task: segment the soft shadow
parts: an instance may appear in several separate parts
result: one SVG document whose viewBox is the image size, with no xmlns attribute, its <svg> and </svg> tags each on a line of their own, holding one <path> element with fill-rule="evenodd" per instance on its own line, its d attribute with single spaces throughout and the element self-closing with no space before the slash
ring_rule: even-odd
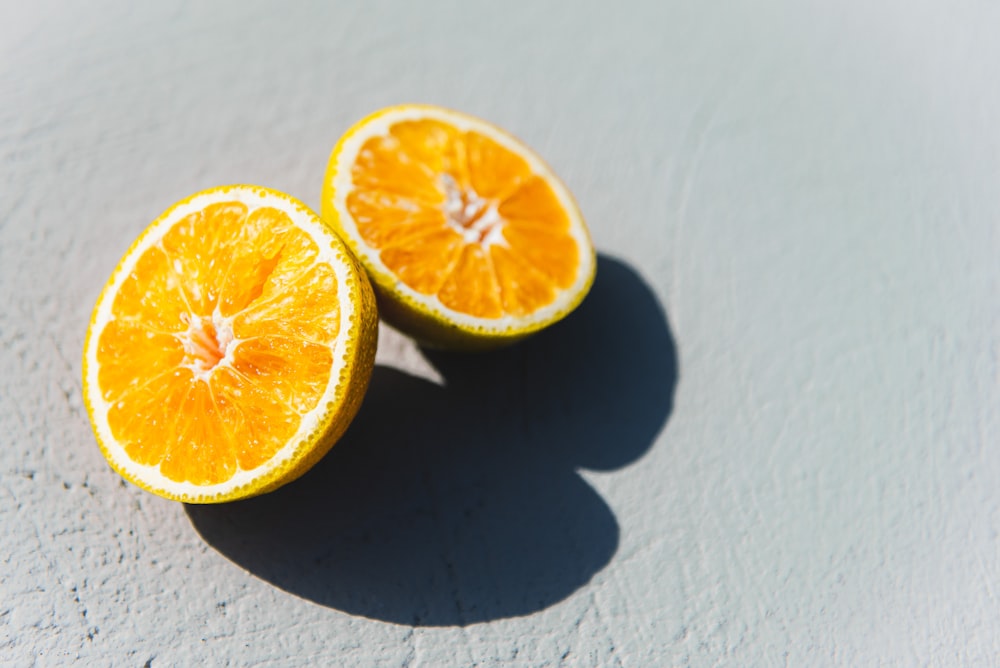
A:
<svg viewBox="0 0 1000 668">
<path fill-rule="evenodd" d="M 319 604 L 371 618 L 411 625 L 460 625 L 531 613 L 564 599 L 611 561 L 619 542 L 619 527 L 607 503 L 576 473 L 578 468 L 613 470 L 636 460 L 649 448 L 670 414 L 677 377 L 676 351 L 666 318 L 653 292 L 627 264 L 601 256 L 593 292 L 573 315 L 550 329 L 508 350 L 476 355 L 424 353 L 445 379 L 442 386 L 382 365 L 376 368 L 363 408 L 341 442 L 307 476 L 273 493 L 230 505 L 185 507 L 194 526 L 206 541 L 240 566 L 273 585 Z"/>
</svg>

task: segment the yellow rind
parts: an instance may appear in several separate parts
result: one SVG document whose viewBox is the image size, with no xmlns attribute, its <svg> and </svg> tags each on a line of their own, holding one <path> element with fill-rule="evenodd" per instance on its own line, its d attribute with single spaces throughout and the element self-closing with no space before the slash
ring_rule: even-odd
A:
<svg viewBox="0 0 1000 668">
<path fill-rule="evenodd" d="M 363 243 L 345 229 L 335 203 L 336 194 L 333 185 L 340 168 L 340 156 L 345 145 L 350 139 L 374 121 L 386 115 L 400 111 L 415 110 L 442 111 L 455 116 L 465 117 L 492 128 L 495 132 L 509 139 L 544 165 L 552 178 L 558 180 L 551 168 L 523 142 L 492 123 L 466 114 L 434 105 L 422 104 L 403 104 L 384 108 L 370 114 L 353 125 L 338 141 L 331 152 L 322 188 L 320 212 L 323 218 L 345 242 L 363 266 L 372 282 L 378 302 L 379 314 L 385 322 L 427 347 L 463 351 L 487 351 L 512 344 L 559 321 L 575 309 L 587 295 L 593 283 L 596 270 L 596 253 L 578 205 L 567 188 L 563 187 L 571 208 L 570 214 L 580 221 L 587 247 L 580 250 L 589 255 L 589 272 L 578 291 L 574 293 L 564 306 L 545 319 L 528 325 L 513 324 L 509 328 L 499 331 L 456 322 L 440 309 L 420 303 L 403 292 L 398 277 L 375 266 L 368 260 Z"/>
<path fill-rule="evenodd" d="M 195 504 L 213 504 L 248 498 L 272 491 L 300 477 L 324 456 L 342 435 L 360 408 L 372 373 L 377 345 L 378 318 L 373 290 L 367 276 L 343 239 L 301 202 L 285 193 L 264 187 L 239 184 L 208 189 L 195 193 L 171 206 L 144 229 L 122 257 L 103 288 L 95 304 L 84 341 L 82 367 L 84 404 L 100 450 L 112 469 L 139 488 L 167 499 Z M 336 392 L 314 431 L 298 445 L 284 464 L 242 486 L 234 488 L 225 493 L 197 495 L 178 493 L 152 485 L 141 479 L 112 456 L 97 427 L 89 380 L 89 354 L 92 337 L 96 334 L 98 308 L 106 298 L 125 262 L 151 232 L 175 210 L 196 198 L 214 192 L 223 193 L 235 189 L 247 189 L 277 197 L 318 220 L 330 229 L 334 252 L 349 266 L 352 280 L 348 284 L 352 299 L 359 307 L 343 335 L 348 337 L 347 363 L 339 379 L 330 382 L 340 382 Z"/>
</svg>

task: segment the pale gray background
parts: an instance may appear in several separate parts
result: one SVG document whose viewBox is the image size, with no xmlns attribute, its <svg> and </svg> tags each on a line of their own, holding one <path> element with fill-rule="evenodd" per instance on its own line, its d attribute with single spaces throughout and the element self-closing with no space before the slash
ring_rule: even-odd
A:
<svg viewBox="0 0 1000 668">
<path fill-rule="evenodd" d="M 247 2 L 3 2 L 0 17 L 0 659 L 14 664 L 165 665 L 526 665 L 997 665 L 1000 661 L 1000 385 L 1000 9 L 990 1 L 648 1 L 644 2 L 372 2 L 307 4 Z M 485 117 L 522 137 L 549 161 L 578 197 L 602 257 L 594 294 L 575 316 L 520 348 L 475 359 L 423 355 L 399 335 L 385 329 L 371 396 L 348 436 L 308 478 L 272 496 L 225 507 L 187 509 L 127 486 L 105 466 L 81 409 L 79 358 L 90 309 L 110 271 L 133 238 L 169 204 L 204 187 L 242 181 L 282 189 L 316 207 L 328 151 L 352 122 L 381 106 L 408 101 L 439 103 Z"/>
</svg>

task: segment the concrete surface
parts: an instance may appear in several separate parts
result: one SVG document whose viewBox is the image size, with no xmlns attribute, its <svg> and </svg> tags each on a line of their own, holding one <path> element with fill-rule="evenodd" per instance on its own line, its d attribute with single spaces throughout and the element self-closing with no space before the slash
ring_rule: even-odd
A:
<svg viewBox="0 0 1000 668">
<path fill-rule="evenodd" d="M 388 2 L 353 3 L 3 2 L 0 17 L 0 660 L 11 665 L 325 665 L 824 666 L 1000 665 L 1000 384 L 1000 44 L 996 3 L 908 1 Z M 138 232 L 173 201 L 207 186 L 246 181 L 285 190 L 316 206 L 328 151 L 351 122 L 380 106 L 405 101 L 431 101 L 489 118 L 536 146 L 577 195 L 602 255 L 594 293 L 577 315 L 521 347 L 486 358 L 425 355 L 386 329 L 371 396 L 348 436 L 309 477 L 271 496 L 225 507 L 189 508 L 138 492 L 107 469 L 81 410 L 79 356 L 91 306 L 114 264 Z"/>
</svg>

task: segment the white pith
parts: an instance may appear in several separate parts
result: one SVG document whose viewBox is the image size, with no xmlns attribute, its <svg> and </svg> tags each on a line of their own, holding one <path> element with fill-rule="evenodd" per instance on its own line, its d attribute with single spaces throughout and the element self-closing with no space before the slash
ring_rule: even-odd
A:
<svg viewBox="0 0 1000 668">
<path fill-rule="evenodd" d="M 419 306 L 421 310 L 436 314 L 465 329 L 490 334 L 526 330 L 555 319 L 566 310 L 587 287 L 593 273 L 594 254 L 584 222 L 570 193 L 550 169 L 536 154 L 509 135 L 479 119 L 436 107 L 415 105 L 391 109 L 372 118 L 359 129 L 344 139 L 328 184 L 334 194 L 332 204 L 347 238 L 355 240 L 354 251 L 371 268 L 375 282 L 382 282 L 393 276 L 391 289 Z M 422 294 L 394 277 L 394 272 L 383 263 L 377 249 L 372 249 L 362 242 L 357 226 L 346 204 L 347 197 L 354 188 L 351 167 L 365 142 L 372 137 L 386 135 L 394 124 L 410 120 L 440 120 L 462 131 L 473 131 L 483 134 L 525 160 L 533 172 L 549 184 L 570 221 L 569 233 L 580 251 L 577 275 L 571 287 L 560 290 L 552 303 L 526 316 L 504 315 L 498 318 L 480 318 L 449 308 L 435 295 Z M 457 221 L 457 217 L 469 214 L 462 210 L 461 200 L 443 183 L 446 194 L 445 213 L 450 225 L 461 233 L 466 243 L 479 243 L 485 249 L 494 244 L 507 245 L 502 233 L 502 220 L 494 205 L 490 205 L 478 220 L 468 227 Z M 471 193 L 473 201 L 470 206 L 478 204 L 475 193 Z"/>
<path fill-rule="evenodd" d="M 502 234 L 503 219 L 497 209 L 497 203 L 481 197 L 470 188 L 464 192 L 458 185 L 450 174 L 443 174 L 440 179 L 446 196 L 444 210 L 447 224 L 461 235 L 466 243 L 479 243 L 485 250 L 495 244 L 508 246 Z"/>
<path fill-rule="evenodd" d="M 187 321 L 188 329 L 175 337 L 181 342 L 186 354 L 185 362 L 181 366 L 191 369 L 196 379 L 207 382 L 215 370 L 231 366 L 233 361 L 233 353 L 240 340 L 234 337 L 232 322 L 234 317 L 225 317 L 217 304 L 210 319 L 214 335 L 207 332 L 205 328 L 205 318 L 189 318 L 187 313 L 182 313 L 182 320 Z"/>
<path fill-rule="evenodd" d="M 85 352 L 86 368 L 85 386 L 95 429 L 108 457 L 114 465 L 154 491 L 160 491 L 176 497 L 207 498 L 225 495 L 241 487 L 249 486 L 288 464 L 300 445 L 318 430 L 338 391 L 342 373 L 348 362 L 347 355 L 349 339 L 347 332 L 357 317 L 355 304 L 347 296 L 352 278 L 348 260 L 339 242 L 315 215 L 302 205 L 264 189 L 247 186 L 233 186 L 200 193 L 176 205 L 151 225 L 128 252 L 102 293 L 95 308 L 92 327 Z M 101 332 L 113 319 L 112 308 L 114 298 L 144 252 L 160 242 L 167 230 L 180 219 L 213 203 L 237 200 L 248 207 L 248 215 L 260 207 L 272 207 L 282 211 L 317 244 L 319 252 L 316 262 L 328 264 L 334 272 L 341 295 L 339 329 L 331 345 L 333 359 L 327 387 L 314 409 L 303 415 L 298 429 L 291 439 L 266 463 L 250 471 L 239 469 L 229 480 L 213 485 L 200 485 L 170 480 L 161 473 L 158 465 L 146 466 L 132 461 L 112 433 L 106 417 L 111 404 L 102 397 L 98 381 L 97 350 Z M 187 331 L 178 336 L 185 345 L 185 352 L 194 353 L 190 366 L 199 382 L 206 380 L 215 368 L 232 363 L 232 354 L 238 342 L 232 338 L 231 319 L 223 318 L 217 309 L 211 319 L 216 332 L 215 343 L 224 354 L 216 365 L 199 364 L 197 342 L 191 338 L 204 328 L 201 322 L 189 322 Z"/>
</svg>

